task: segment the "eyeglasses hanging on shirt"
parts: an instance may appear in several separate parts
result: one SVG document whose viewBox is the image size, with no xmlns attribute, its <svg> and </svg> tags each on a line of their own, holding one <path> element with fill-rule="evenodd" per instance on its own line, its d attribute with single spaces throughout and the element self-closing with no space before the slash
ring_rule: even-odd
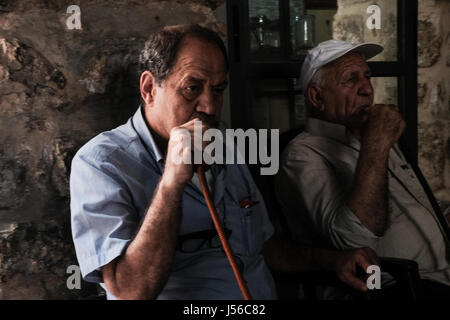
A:
<svg viewBox="0 0 450 320">
<path fill-rule="evenodd" d="M 176 250 L 185 253 L 192 253 L 200 250 L 213 248 L 217 248 L 221 247 L 221 242 L 218 235 L 217 231 L 214 229 L 207 229 L 178 236 Z M 232 232 L 232 231 L 224 227 L 225 235 L 228 240 Z"/>
</svg>

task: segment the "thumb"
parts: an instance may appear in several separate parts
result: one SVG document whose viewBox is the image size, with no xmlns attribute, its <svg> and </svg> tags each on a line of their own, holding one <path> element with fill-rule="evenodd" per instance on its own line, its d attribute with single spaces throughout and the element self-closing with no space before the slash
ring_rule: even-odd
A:
<svg viewBox="0 0 450 320">
<path fill-rule="evenodd" d="M 345 274 L 342 280 L 348 285 L 353 288 L 360 291 L 366 292 L 368 289 L 366 283 L 360 279 L 356 277 L 352 273 L 348 272 L 349 273 Z"/>
</svg>

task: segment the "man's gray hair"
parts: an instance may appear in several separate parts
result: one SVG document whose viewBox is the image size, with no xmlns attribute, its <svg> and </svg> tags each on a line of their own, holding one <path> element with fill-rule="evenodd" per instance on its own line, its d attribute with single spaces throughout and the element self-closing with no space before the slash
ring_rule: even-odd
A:
<svg viewBox="0 0 450 320">
<path fill-rule="evenodd" d="M 228 68 L 228 59 L 225 46 L 219 35 L 214 31 L 195 24 L 189 25 L 167 26 L 160 30 L 150 35 L 139 57 L 140 69 L 141 73 L 146 70 L 150 71 L 155 78 L 157 84 L 160 85 L 167 77 L 170 73 L 174 64 L 183 40 L 187 36 L 193 36 L 217 45 L 220 49 L 224 56 L 227 70 Z"/>
</svg>

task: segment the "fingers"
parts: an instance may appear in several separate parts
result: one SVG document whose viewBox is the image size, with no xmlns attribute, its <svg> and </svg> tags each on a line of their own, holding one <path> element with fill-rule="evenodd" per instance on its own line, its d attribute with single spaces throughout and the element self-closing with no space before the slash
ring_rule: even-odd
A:
<svg viewBox="0 0 450 320">
<path fill-rule="evenodd" d="M 380 148 L 385 150 L 395 144 L 398 140 L 403 132 L 406 125 L 398 107 L 392 104 L 376 104 L 367 108 L 368 119 L 363 130 L 362 138 L 363 142 L 369 145 L 376 145 Z"/>
<path fill-rule="evenodd" d="M 388 104 L 389 108 L 394 111 L 399 112 L 400 112 L 400 109 L 398 108 L 399 107 L 393 104 Z"/>
<path fill-rule="evenodd" d="M 355 261 L 364 271 L 365 272 L 369 266 L 373 264 L 366 253 L 363 250 L 360 254 L 356 255 L 355 260 Z"/>
<path fill-rule="evenodd" d="M 355 259 L 356 263 L 363 268 L 364 271 L 367 272 L 368 267 L 372 265 L 376 265 L 379 266 L 380 262 L 374 250 L 368 247 L 365 248 L 357 249 L 358 252 Z"/>
<path fill-rule="evenodd" d="M 376 114 L 380 114 L 380 115 L 385 113 L 390 114 L 393 112 L 398 113 L 400 113 L 400 109 L 396 105 L 392 104 L 375 104 L 371 106 L 366 108 L 366 111 L 371 114 L 378 115 Z"/>
<path fill-rule="evenodd" d="M 210 122 L 200 120 L 199 118 L 194 118 L 183 124 L 172 129 L 170 133 L 169 146 L 176 149 L 175 156 L 181 154 L 180 148 L 183 152 L 183 160 L 185 164 L 199 164 L 203 162 L 203 151 L 208 145 L 212 143 L 211 139 L 204 139 L 204 133 L 209 129 L 214 128 Z M 193 161 L 186 161 L 190 159 Z M 176 162 L 179 164 L 180 160 Z"/>
<path fill-rule="evenodd" d="M 353 273 L 349 272 L 346 273 L 341 276 L 341 281 L 342 281 L 351 287 L 357 290 L 362 291 L 364 292 L 368 290 L 366 283 L 362 280 L 356 277 Z"/>
<path fill-rule="evenodd" d="M 366 272 L 369 266 L 374 265 L 379 265 L 379 261 L 373 249 L 369 248 L 361 248 L 359 249 L 351 250 L 344 255 L 343 264 L 337 271 L 339 279 L 345 283 L 355 289 L 362 291 L 368 291 L 367 286 L 364 280 L 357 277 L 356 272 L 357 266 L 359 266 Z"/>
<path fill-rule="evenodd" d="M 189 131 L 183 128 L 175 128 L 171 130 L 170 135 L 166 158 L 168 167 L 171 164 L 179 165 L 184 164 L 190 164 L 191 150 L 191 137 Z"/>
<path fill-rule="evenodd" d="M 203 139 L 203 134 L 207 129 L 211 128 L 211 124 L 206 121 L 202 121 L 197 118 L 195 118 L 177 127 L 171 129 L 168 143 L 164 173 L 165 177 L 180 184 L 187 183 L 192 177 L 195 164 L 203 164 L 203 152 L 207 145 L 212 142 Z"/>
<path fill-rule="evenodd" d="M 380 104 L 380 106 L 387 107 L 390 109 L 395 110 L 397 108 L 398 110 L 398 107 L 396 105 L 392 104 Z"/>
<path fill-rule="evenodd" d="M 365 111 L 370 114 L 374 113 L 374 112 L 380 108 L 380 105 L 379 104 L 375 104 L 370 106 L 366 108 L 365 107 Z"/>
<path fill-rule="evenodd" d="M 361 259 L 363 259 L 365 264 L 363 269 L 367 269 L 368 266 L 373 265 L 378 265 L 379 263 L 378 257 L 377 257 L 375 252 L 372 248 L 368 247 L 363 248 L 357 249 L 360 253 Z M 361 265 L 362 267 L 364 266 L 362 265 Z"/>
</svg>

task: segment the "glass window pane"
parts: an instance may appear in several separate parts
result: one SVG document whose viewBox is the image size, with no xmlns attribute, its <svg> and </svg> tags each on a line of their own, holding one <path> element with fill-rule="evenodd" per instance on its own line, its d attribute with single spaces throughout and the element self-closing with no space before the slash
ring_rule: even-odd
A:
<svg viewBox="0 0 450 320">
<path fill-rule="evenodd" d="M 333 33 L 332 27 L 333 23 L 334 16 L 336 13 L 336 9 L 322 9 L 312 10 L 308 9 L 307 14 L 315 17 L 315 43 L 317 44 L 324 41 L 332 39 Z"/>
<path fill-rule="evenodd" d="M 291 123 L 291 112 L 287 79 L 268 79 L 264 80 L 252 80 L 248 87 L 251 100 L 249 109 L 250 121 L 250 127 L 257 128 L 280 129 L 280 133 L 289 130 Z"/>
<path fill-rule="evenodd" d="M 290 0 L 290 15 L 291 38 L 293 57 L 294 59 L 298 58 L 307 53 L 307 51 L 319 43 L 333 38 L 333 31 L 332 29 L 334 16 L 337 10 L 337 0 L 314 1 L 296 0 Z"/>
<path fill-rule="evenodd" d="M 292 51 L 293 58 L 297 58 L 306 53 L 310 48 L 314 47 L 315 43 L 315 24 L 314 16 L 306 15 L 306 5 L 304 0 L 290 0 L 289 6 L 290 14 L 289 12 L 290 20 L 291 37 Z"/>
<path fill-rule="evenodd" d="M 255 60 L 267 60 L 273 58 L 277 58 L 280 54 L 280 23 L 279 0 L 249 0 L 249 19 L 250 33 L 249 37 L 251 58 Z"/>
</svg>

